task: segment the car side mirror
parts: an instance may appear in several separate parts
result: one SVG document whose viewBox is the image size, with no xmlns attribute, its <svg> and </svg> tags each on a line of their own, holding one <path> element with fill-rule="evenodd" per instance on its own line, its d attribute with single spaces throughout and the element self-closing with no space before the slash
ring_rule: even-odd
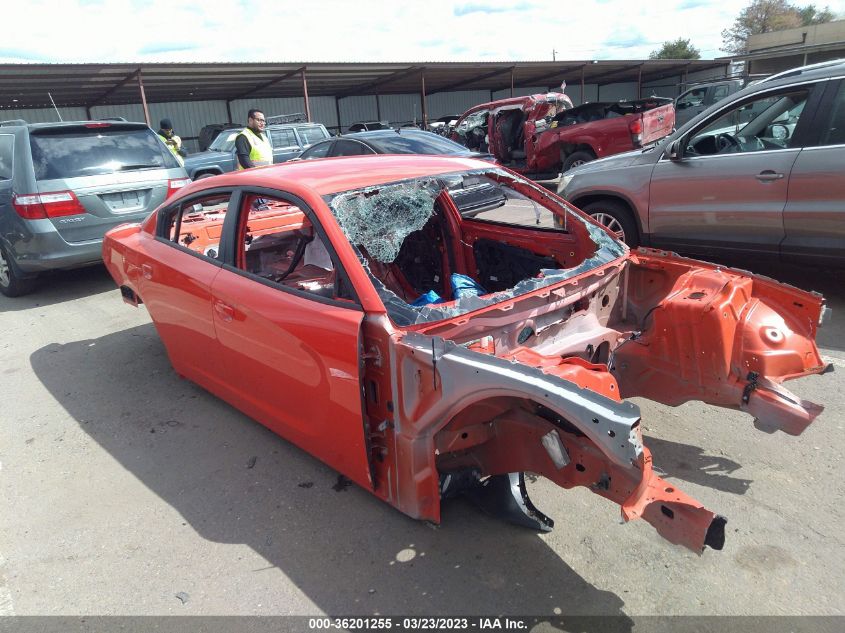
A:
<svg viewBox="0 0 845 633">
<path fill-rule="evenodd" d="M 668 144 L 664 152 L 664 156 L 670 160 L 674 161 L 678 161 L 682 159 L 682 153 L 681 149 L 682 145 L 682 139 L 676 139 Z"/>
</svg>

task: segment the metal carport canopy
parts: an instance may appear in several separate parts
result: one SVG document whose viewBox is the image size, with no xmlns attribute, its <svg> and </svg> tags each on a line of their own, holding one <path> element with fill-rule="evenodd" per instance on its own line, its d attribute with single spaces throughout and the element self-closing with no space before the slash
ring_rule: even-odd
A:
<svg viewBox="0 0 845 633">
<path fill-rule="evenodd" d="M 565 79 L 571 86 L 582 83 L 603 85 L 620 82 L 649 82 L 689 72 L 726 69 L 729 60 L 599 60 L 492 62 L 332 63 L 164 63 L 64 64 L 0 64 L 0 109 L 42 108 L 51 106 L 48 91 L 58 106 L 120 105 L 138 103 L 141 82 L 148 103 L 304 96 L 306 85 L 308 96 L 326 95 L 341 98 L 355 95 L 421 93 L 424 89 L 426 95 L 455 90 L 498 90 L 530 86 L 555 86 Z"/>
</svg>

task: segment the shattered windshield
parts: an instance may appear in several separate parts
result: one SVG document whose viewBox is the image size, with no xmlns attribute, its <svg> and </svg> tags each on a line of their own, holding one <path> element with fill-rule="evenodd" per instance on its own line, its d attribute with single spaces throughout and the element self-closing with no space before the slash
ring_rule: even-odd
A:
<svg viewBox="0 0 845 633">
<path fill-rule="evenodd" d="M 419 178 L 343 192 L 325 197 L 334 215 L 355 250 L 396 326 L 406 326 L 451 318 L 552 285 L 624 256 L 626 248 L 602 229 L 584 221 L 546 193 L 500 169 L 485 169 Z M 461 217 L 459 236 L 446 210 L 451 205 Z M 552 208 L 564 214 L 556 220 Z"/>
</svg>

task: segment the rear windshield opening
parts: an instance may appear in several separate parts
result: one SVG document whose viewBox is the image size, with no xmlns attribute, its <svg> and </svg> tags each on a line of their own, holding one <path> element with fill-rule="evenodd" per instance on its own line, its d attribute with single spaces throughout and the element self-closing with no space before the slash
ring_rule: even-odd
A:
<svg viewBox="0 0 845 633">
<path fill-rule="evenodd" d="M 178 168 L 179 164 L 171 153 L 164 148 L 151 129 L 120 129 L 94 128 L 63 131 L 46 130 L 32 133 L 30 139 L 36 180 L 48 180 L 90 176 L 137 170 Z"/>
</svg>

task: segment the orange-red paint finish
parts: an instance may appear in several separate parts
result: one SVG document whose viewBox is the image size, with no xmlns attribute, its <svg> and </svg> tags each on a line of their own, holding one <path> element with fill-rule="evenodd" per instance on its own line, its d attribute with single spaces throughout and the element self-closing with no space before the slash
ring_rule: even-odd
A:
<svg viewBox="0 0 845 633">
<path fill-rule="evenodd" d="M 640 395 L 673 405 L 695 398 L 721 406 L 742 408 L 795 434 L 819 411 L 809 404 L 783 397 L 782 380 L 823 370 L 814 339 L 823 303 L 821 297 L 754 276 L 655 251 L 634 252 L 557 284 L 450 319 L 400 329 L 388 319 L 385 306 L 322 196 L 349 189 L 450 172 L 490 168 L 481 161 L 417 156 L 382 156 L 311 161 L 243 171 L 191 184 L 166 204 L 167 208 L 210 191 L 243 190 L 241 207 L 227 210 L 239 220 L 233 242 L 242 269 L 245 234 L 318 224 L 328 239 L 356 298 L 320 300 L 247 275 L 235 265 L 212 261 L 201 253 L 224 233 L 220 217 L 197 218 L 193 224 L 208 235 L 197 249 L 156 237 L 156 214 L 140 225 L 124 225 L 106 234 L 103 257 L 114 280 L 145 303 L 176 371 L 213 392 L 412 517 L 440 521 L 439 473 L 470 466 L 485 476 L 521 471 L 539 472 L 564 488 L 583 486 L 620 505 L 624 519 L 644 518 L 669 540 L 700 552 L 715 515 L 653 473 L 649 450 L 642 447 L 638 418 L 618 442 L 640 444 L 638 455 L 627 464 L 568 420 L 556 419 L 542 399 L 496 385 L 496 371 L 488 371 L 478 388 L 453 401 L 445 401 L 442 369 L 419 360 L 421 349 L 407 342 L 409 336 L 427 336 L 433 353 L 435 342 L 453 341 L 481 360 L 494 356 L 576 388 L 598 409 L 620 404 L 625 396 Z M 462 220 L 446 193 L 437 198 L 452 237 L 458 236 L 450 266 L 467 275 L 476 269 L 472 243 L 481 238 L 508 242 L 573 267 L 596 250 L 583 226 L 572 219 L 569 234 Z M 305 206 L 252 212 L 252 201 L 269 190 L 299 198 Z M 555 432 L 570 458 L 565 467 L 556 466 L 540 439 Z M 520 323 L 539 329 L 529 342 L 509 345 L 507 330 Z M 527 183 L 518 183 L 525 194 L 539 201 L 550 195 Z M 586 353 L 582 342 L 597 337 Z M 570 321 L 577 326 L 573 336 L 566 329 Z"/>
<path fill-rule="evenodd" d="M 821 373 L 826 367 L 814 342 L 823 304 L 822 297 L 763 278 L 709 264 L 662 255 L 657 251 L 642 250 L 631 257 L 628 296 L 631 308 L 644 332 L 635 343 L 622 346 L 616 353 L 617 374 L 624 397 L 639 395 L 674 406 L 690 400 L 700 400 L 714 405 L 746 409 L 769 426 L 797 436 L 821 411 L 823 407 L 800 400 L 780 385 L 783 381 L 804 375 Z"/>
</svg>

